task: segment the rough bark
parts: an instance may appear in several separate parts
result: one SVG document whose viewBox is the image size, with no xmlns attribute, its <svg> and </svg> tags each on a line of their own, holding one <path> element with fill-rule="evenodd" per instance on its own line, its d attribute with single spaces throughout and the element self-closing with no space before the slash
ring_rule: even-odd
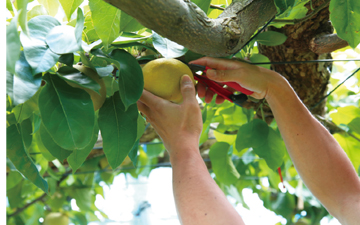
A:
<svg viewBox="0 0 360 225">
<path fill-rule="evenodd" d="M 239 51 L 257 29 L 273 17 L 276 13 L 276 9 L 273 1 L 265 0 L 234 0 L 230 6 L 226 8 L 222 14 L 216 19 L 208 18 L 202 10 L 189 0 L 103 0 L 120 9 L 134 18 L 144 26 L 173 41 L 197 53 L 209 56 L 219 57 L 233 54 Z"/>
<path fill-rule="evenodd" d="M 311 18 L 305 21 L 295 25 L 287 25 L 280 29 L 269 27 L 268 29 L 283 33 L 288 37 L 287 41 L 283 44 L 278 46 L 267 46 L 259 45 L 259 52 L 265 55 L 272 61 L 299 61 L 325 59 L 331 59 L 330 53 L 318 54 L 314 52 L 309 48 L 311 40 L 321 34 L 329 34 L 333 33 L 333 29 L 329 21 L 329 11 L 327 6 Z M 326 93 L 327 89 L 327 85 L 330 77 L 330 71 L 332 67 L 332 63 L 310 63 L 306 64 L 298 64 L 272 65 L 272 69 L 283 75 L 289 82 L 307 107 L 310 108 L 322 99 Z M 313 109 L 312 110 L 313 114 L 323 115 L 324 113 L 326 100 Z M 316 8 L 325 1 L 313 1 L 313 7 Z"/>
</svg>

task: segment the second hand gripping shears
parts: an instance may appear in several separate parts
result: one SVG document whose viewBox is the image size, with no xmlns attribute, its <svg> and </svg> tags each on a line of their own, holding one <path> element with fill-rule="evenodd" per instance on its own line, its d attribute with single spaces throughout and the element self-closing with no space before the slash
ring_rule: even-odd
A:
<svg viewBox="0 0 360 225">
<path fill-rule="evenodd" d="M 249 95 L 253 94 L 253 92 L 244 88 L 237 83 L 235 82 L 225 82 L 219 83 L 212 80 L 206 77 L 206 73 L 208 69 L 212 69 L 212 68 L 205 66 L 194 64 L 187 64 L 189 67 L 194 73 L 194 79 L 204 84 L 211 90 L 215 93 L 227 100 L 237 105 L 242 107 L 243 103 L 248 99 L 247 95 Z M 225 88 L 224 85 L 228 86 L 241 93 L 237 94 Z M 201 71 L 205 75 L 199 75 L 195 73 Z"/>
</svg>

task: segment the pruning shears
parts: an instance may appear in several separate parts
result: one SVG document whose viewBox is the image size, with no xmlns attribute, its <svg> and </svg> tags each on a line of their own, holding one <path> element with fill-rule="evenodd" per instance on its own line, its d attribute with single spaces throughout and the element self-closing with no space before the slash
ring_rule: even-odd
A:
<svg viewBox="0 0 360 225">
<path fill-rule="evenodd" d="M 227 100 L 239 106 L 242 106 L 244 102 L 248 99 L 247 95 L 251 95 L 253 92 L 244 88 L 237 83 L 235 82 L 227 82 L 219 83 L 212 80 L 206 77 L 206 73 L 208 69 L 212 69 L 212 68 L 205 66 L 194 64 L 187 64 L 189 67 L 194 73 L 194 79 L 204 84 L 211 90 L 215 93 Z M 241 92 L 240 94 L 236 94 L 228 89 L 224 88 L 224 84 L 225 85 L 234 89 L 239 92 Z M 195 73 L 201 71 L 205 75 L 199 75 Z"/>
</svg>

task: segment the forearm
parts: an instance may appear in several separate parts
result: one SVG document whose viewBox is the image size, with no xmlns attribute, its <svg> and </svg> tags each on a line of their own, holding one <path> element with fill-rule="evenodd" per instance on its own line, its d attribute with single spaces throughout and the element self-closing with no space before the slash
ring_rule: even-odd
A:
<svg viewBox="0 0 360 225">
<path fill-rule="evenodd" d="M 284 81 L 281 81 L 270 89 L 273 91 L 267 96 L 267 100 L 272 110 L 290 156 L 298 172 L 305 183 L 311 191 L 332 214 L 338 215 L 350 201 L 356 200 L 360 193 L 360 184 L 359 179 L 350 161 L 342 149 L 333 137 L 311 114 L 302 103 L 288 83 Z"/>
<path fill-rule="evenodd" d="M 186 225 L 193 224 L 199 225 L 204 224 L 208 225 L 215 224 L 234 224 L 238 225 L 244 224 L 240 216 L 234 208 L 228 201 L 226 197 L 222 191 L 211 177 L 203 160 L 198 150 L 198 146 L 183 144 L 178 151 L 171 151 L 175 153 L 169 156 L 173 170 L 173 191 L 179 218 L 182 224 Z"/>
</svg>

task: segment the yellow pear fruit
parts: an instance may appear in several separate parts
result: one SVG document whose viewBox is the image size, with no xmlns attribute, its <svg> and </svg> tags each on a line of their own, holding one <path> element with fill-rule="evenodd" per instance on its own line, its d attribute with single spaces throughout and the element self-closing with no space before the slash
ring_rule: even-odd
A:
<svg viewBox="0 0 360 225">
<path fill-rule="evenodd" d="M 58 212 L 51 212 L 46 216 L 44 220 L 43 225 L 69 225 L 69 217 L 66 215 L 62 213 Z"/>
<path fill-rule="evenodd" d="M 176 59 L 159 58 L 161 59 L 153 60 L 148 63 L 142 68 L 144 80 L 144 89 L 160 97 L 168 100 L 175 103 L 182 103 L 183 99 L 181 92 L 181 77 L 185 74 L 189 75 L 195 86 L 195 83 L 192 72 L 188 66 L 182 62 Z"/>
<path fill-rule="evenodd" d="M 94 106 L 94 110 L 96 111 L 101 108 L 101 107 L 105 101 L 106 97 L 106 88 L 104 80 L 97 74 L 97 72 L 90 68 L 86 66 L 82 65 L 74 65 L 73 67 L 90 78 L 97 82 L 100 86 L 100 88 L 99 93 L 89 88 L 86 88 L 72 82 L 67 82 L 69 85 L 73 87 L 82 89 L 86 91 L 90 96 Z"/>
</svg>

